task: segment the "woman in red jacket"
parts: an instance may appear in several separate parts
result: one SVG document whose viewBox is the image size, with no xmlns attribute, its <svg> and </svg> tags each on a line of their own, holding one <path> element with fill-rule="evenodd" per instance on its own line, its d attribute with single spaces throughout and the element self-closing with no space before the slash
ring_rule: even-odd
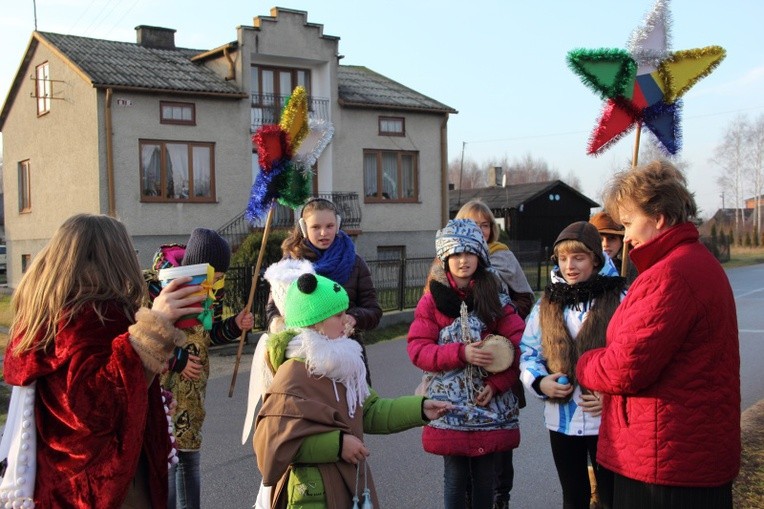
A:
<svg viewBox="0 0 764 509">
<path fill-rule="evenodd" d="M 605 194 L 605 206 L 625 228 L 625 242 L 631 242 L 630 257 L 640 273 L 612 318 L 607 333 L 606 347 L 586 352 L 578 361 L 577 374 L 581 383 L 589 389 L 605 393 L 597 456 L 598 462 L 615 473 L 613 508 L 732 508 L 732 483 L 740 467 L 740 397 L 738 327 L 733 293 L 721 265 L 699 241 L 698 231 L 690 220 L 696 213 L 696 204 L 683 175 L 668 162 L 656 162 L 617 174 Z"/>
</svg>

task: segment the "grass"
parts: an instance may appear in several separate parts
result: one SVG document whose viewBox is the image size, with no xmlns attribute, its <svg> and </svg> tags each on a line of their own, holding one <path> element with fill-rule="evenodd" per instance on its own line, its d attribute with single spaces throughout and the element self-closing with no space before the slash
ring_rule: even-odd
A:
<svg viewBox="0 0 764 509">
<path fill-rule="evenodd" d="M 733 268 L 751 265 L 755 264 L 764 263 L 764 248 L 761 247 L 757 248 L 735 247 L 731 248 L 730 259 L 728 262 L 722 263 L 725 269 Z"/>
</svg>

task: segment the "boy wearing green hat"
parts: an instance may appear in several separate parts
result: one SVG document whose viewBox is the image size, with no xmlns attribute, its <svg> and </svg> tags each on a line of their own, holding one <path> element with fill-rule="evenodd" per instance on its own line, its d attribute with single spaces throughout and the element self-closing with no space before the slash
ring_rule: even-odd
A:
<svg viewBox="0 0 764 509">
<path fill-rule="evenodd" d="M 405 396 L 394 399 L 382 399 L 368 386 L 360 345 L 346 335 L 344 315 L 350 301 L 342 285 L 320 275 L 303 274 L 288 287 L 285 302 L 285 331 L 269 337 L 267 360 L 275 374 L 272 383 L 266 393 L 256 422 L 254 446 L 264 485 L 272 487 L 271 502 L 272 506 L 324 508 L 350 507 L 354 497 L 365 497 L 379 507 L 373 481 L 364 461 L 370 453 L 363 441 L 364 432 L 382 434 L 403 431 L 442 416 L 451 409 L 451 404 L 417 396 Z M 356 487 L 369 487 L 363 494 L 357 492 Z"/>
</svg>

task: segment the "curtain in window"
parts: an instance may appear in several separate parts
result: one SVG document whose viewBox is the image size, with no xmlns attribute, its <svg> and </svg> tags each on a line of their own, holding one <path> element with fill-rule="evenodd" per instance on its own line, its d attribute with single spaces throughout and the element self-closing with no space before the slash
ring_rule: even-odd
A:
<svg viewBox="0 0 764 509">
<path fill-rule="evenodd" d="M 414 158 L 408 155 L 403 155 L 401 158 L 401 170 L 402 175 L 401 190 L 401 198 L 412 198 L 415 196 L 414 167 Z"/>
<path fill-rule="evenodd" d="M 189 198 L 189 173 L 188 146 L 184 144 L 178 144 L 166 143 L 167 165 L 166 173 L 167 183 L 167 197 L 185 199 Z"/>
<path fill-rule="evenodd" d="M 201 146 L 192 147 L 193 179 L 194 196 L 201 197 L 211 197 L 211 192 L 210 168 L 211 162 L 210 147 Z"/>
<path fill-rule="evenodd" d="M 364 193 L 366 197 L 377 197 L 377 161 L 376 154 L 364 154 Z"/>
<path fill-rule="evenodd" d="M 397 154 L 393 153 L 382 153 L 382 196 L 387 199 L 396 199 L 399 197 L 397 193 L 398 179 L 397 175 L 398 167 L 398 161 Z"/>
<path fill-rule="evenodd" d="M 159 196 L 161 192 L 161 159 L 160 146 L 146 144 L 141 146 L 141 160 L 143 177 L 142 188 L 143 195 L 148 196 Z"/>
</svg>

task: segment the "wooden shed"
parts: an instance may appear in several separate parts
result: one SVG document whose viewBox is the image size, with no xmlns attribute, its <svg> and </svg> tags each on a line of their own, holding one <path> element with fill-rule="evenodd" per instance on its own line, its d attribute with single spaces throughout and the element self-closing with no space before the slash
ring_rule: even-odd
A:
<svg viewBox="0 0 764 509">
<path fill-rule="evenodd" d="M 561 230 L 572 222 L 589 219 L 592 208 L 601 206 L 598 203 L 561 181 L 555 181 L 510 185 L 503 187 L 490 187 L 449 191 L 449 217 L 453 218 L 464 203 L 478 197 L 490 207 L 500 224 L 508 233 L 510 241 L 540 241 L 542 246 L 550 249 Z"/>
</svg>

